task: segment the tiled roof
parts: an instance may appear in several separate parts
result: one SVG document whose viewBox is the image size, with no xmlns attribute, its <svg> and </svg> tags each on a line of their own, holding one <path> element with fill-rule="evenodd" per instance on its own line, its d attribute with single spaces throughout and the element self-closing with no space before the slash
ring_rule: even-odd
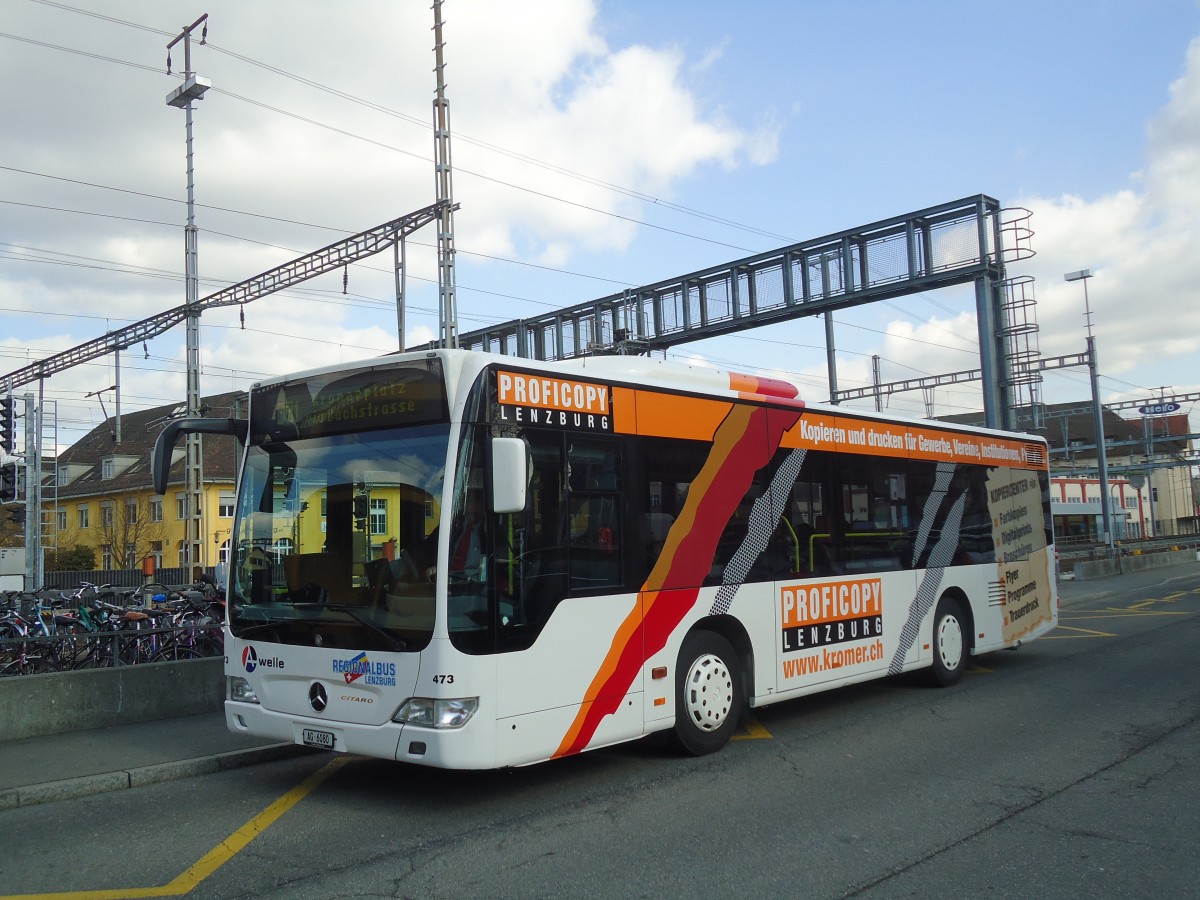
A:
<svg viewBox="0 0 1200 900">
<path fill-rule="evenodd" d="M 150 455 L 156 439 L 168 420 L 179 417 L 183 404 L 178 403 L 121 415 L 121 443 L 116 443 L 115 419 L 110 418 L 60 454 L 55 462 L 57 468 L 69 466 L 87 470 L 66 484 L 57 486 L 59 499 L 142 490 L 151 488 Z M 233 482 L 236 469 L 236 438 L 224 435 L 202 435 L 203 471 L 205 482 Z M 201 399 L 200 415 L 206 417 L 234 417 L 236 403 L 246 395 L 237 390 Z M 103 460 L 110 457 L 134 457 L 135 461 L 112 479 L 101 478 Z M 169 483 L 182 488 L 184 483 L 184 463 L 180 459 L 171 467 Z"/>
</svg>

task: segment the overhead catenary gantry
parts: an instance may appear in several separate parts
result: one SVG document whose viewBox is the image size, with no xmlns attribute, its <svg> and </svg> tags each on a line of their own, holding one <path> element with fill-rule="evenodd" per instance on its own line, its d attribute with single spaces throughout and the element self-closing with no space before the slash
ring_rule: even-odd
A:
<svg viewBox="0 0 1200 900">
<path fill-rule="evenodd" d="M 881 300 L 973 282 L 975 289 L 985 413 L 990 426 L 1011 427 L 1013 374 L 1001 298 L 1006 261 L 1029 253 L 1018 231 L 1007 254 L 1001 237 L 1006 228 L 998 201 L 984 195 L 976 195 L 760 254 L 530 318 L 517 319 L 459 335 L 461 347 L 541 360 L 562 360 L 596 353 L 645 352 L 803 317 L 825 314 L 831 398 L 838 399 L 832 312 Z"/>
<path fill-rule="evenodd" d="M 837 402 L 856 394 L 837 391 L 832 312 L 881 300 L 972 282 L 975 286 L 981 365 L 976 376 L 984 382 L 985 417 L 990 426 L 1012 428 L 1011 387 L 1031 365 L 1012 361 L 1005 337 L 1010 330 L 1000 302 L 1006 259 L 1027 252 L 1018 233 L 1007 250 L 1002 239 L 1010 224 L 1002 221 L 1003 210 L 993 198 L 978 195 L 789 246 L 531 318 L 518 319 L 459 335 L 460 347 L 541 360 L 566 359 L 595 353 L 644 352 L 812 315 L 825 314 L 831 398 Z M 435 203 L 202 298 L 194 311 L 186 303 L 9 373 L 14 388 L 162 334 L 186 319 L 190 312 L 243 304 L 379 252 L 441 216 L 443 203 Z"/>
<path fill-rule="evenodd" d="M 10 381 L 12 389 L 163 334 L 192 315 L 216 308 L 245 304 L 381 252 L 440 216 L 442 204 L 436 203 L 330 245 L 204 297 L 195 304 L 176 307 L 110 332 L 101 337 L 45 358 L 8 374 L 1 381 Z"/>
</svg>

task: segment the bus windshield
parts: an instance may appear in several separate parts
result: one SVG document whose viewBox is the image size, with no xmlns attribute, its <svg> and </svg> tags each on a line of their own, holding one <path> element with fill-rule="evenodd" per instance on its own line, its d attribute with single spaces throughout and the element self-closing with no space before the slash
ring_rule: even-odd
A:
<svg viewBox="0 0 1200 900">
<path fill-rule="evenodd" d="M 410 364 L 406 367 L 362 372 L 327 383 L 305 382 L 277 386 L 252 394 L 250 440 L 242 470 L 231 563 L 229 623 L 233 635 L 259 641 L 368 650 L 415 651 L 427 646 L 433 631 L 436 598 L 430 574 L 436 569 L 436 543 L 449 434 L 440 369 Z"/>
</svg>

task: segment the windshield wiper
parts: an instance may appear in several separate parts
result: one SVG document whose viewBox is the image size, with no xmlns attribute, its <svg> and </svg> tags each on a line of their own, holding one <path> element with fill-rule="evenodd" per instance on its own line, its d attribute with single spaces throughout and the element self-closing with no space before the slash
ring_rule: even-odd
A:
<svg viewBox="0 0 1200 900">
<path fill-rule="evenodd" d="M 374 622 L 356 607 L 344 604 L 324 602 L 300 602 L 292 604 L 294 609 L 311 609 L 330 610 L 344 613 L 352 619 L 370 629 L 387 641 L 395 651 L 405 651 L 408 645 Z"/>
<path fill-rule="evenodd" d="M 231 629 L 235 627 L 238 629 L 236 634 L 239 638 L 243 637 L 247 634 L 270 628 L 275 628 L 282 624 L 287 624 L 289 620 L 270 620 L 266 621 L 257 621 L 253 624 L 245 625 L 235 625 L 231 623 Z"/>
</svg>

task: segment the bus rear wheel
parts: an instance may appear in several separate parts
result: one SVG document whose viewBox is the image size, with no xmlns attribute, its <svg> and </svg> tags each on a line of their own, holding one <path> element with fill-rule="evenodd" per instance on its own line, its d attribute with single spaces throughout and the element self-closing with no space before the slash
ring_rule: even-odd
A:
<svg viewBox="0 0 1200 900">
<path fill-rule="evenodd" d="M 935 686 L 948 687 L 954 685 L 961 679 L 966 663 L 968 641 L 964 626 L 964 618 L 958 601 L 949 596 L 943 596 L 939 601 L 934 617 L 932 638 L 933 660 L 930 678 Z"/>
<path fill-rule="evenodd" d="M 739 662 L 731 645 L 724 637 L 710 631 L 694 631 L 685 638 L 679 656 L 676 674 L 676 721 L 671 741 L 680 752 L 695 756 L 710 754 L 722 748 L 732 735 L 740 719 L 745 700 Z"/>
</svg>

